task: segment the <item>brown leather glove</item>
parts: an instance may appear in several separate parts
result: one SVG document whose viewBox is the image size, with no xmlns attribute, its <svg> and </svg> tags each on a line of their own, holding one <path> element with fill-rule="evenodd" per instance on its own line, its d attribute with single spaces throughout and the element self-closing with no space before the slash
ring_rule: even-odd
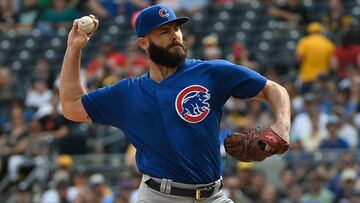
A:
<svg viewBox="0 0 360 203">
<path fill-rule="evenodd" d="M 244 133 L 234 133 L 229 135 L 224 141 L 224 145 L 226 152 L 236 159 L 243 162 L 261 161 L 270 156 L 277 154 L 282 154 L 289 149 L 289 143 L 282 138 L 277 134 L 269 127 L 266 128 L 261 130 L 257 129 L 253 129 L 248 132 Z M 272 151 L 265 151 L 266 144 L 272 148 Z"/>
</svg>

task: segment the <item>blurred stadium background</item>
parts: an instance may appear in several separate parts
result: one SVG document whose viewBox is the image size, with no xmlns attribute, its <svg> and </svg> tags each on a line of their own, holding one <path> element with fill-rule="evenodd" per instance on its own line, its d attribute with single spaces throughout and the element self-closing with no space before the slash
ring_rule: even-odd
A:
<svg viewBox="0 0 360 203">
<path fill-rule="evenodd" d="M 124 203 L 136 201 L 137 189 L 141 176 L 137 171 L 134 161 L 134 149 L 120 130 L 105 126 L 73 123 L 63 118 L 59 104 L 57 79 L 66 47 L 67 32 L 74 19 L 93 13 L 100 19 L 100 26 L 83 52 L 82 63 L 83 80 L 89 90 L 111 84 L 124 77 L 139 75 L 146 70 L 144 53 L 137 47 L 135 33 L 131 25 L 138 10 L 154 3 L 170 4 L 179 15 L 191 16 L 190 22 L 182 28 L 190 57 L 205 59 L 226 59 L 255 70 L 286 87 L 291 97 L 292 113 L 291 150 L 282 157 L 272 157 L 260 163 L 239 163 L 224 154 L 223 165 L 224 193 L 237 203 L 301 203 L 360 203 L 359 169 L 360 93 L 360 0 L 161 0 L 157 1 L 145 0 L 0 0 L 0 202 L 9 203 L 59 203 Z M 255 126 L 267 126 L 274 121 L 268 106 L 260 102 L 241 101 L 230 99 L 226 104 L 222 124 L 221 140 L 229 132 L 246 130 Z"/>
</svg>

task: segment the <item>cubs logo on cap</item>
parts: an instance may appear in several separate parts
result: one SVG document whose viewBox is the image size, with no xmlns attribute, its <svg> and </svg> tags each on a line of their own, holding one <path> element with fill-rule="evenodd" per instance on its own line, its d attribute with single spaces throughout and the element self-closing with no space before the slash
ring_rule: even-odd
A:
<svg viewBox="0 0 360 203">
<path fill-rule="evenodd" d="M 165 8 L 161 8 L 159 11 L 160 18 L 161 17 L 165 18 L 169 17 L 170 14 L 169 14 Z"/>
<path fill-rule="evenodd" d="M 175 107 L 178 114 L 182 119 L 190 123 L 197 123 L 201 121 L 206 118 L 210 111 L 210 105 L 208 101 L 210 98 L 210 94 L 208 93 L 208 89 L 200 85 L 192 85 L 183 89 L 177 96 L 175 102 Z"/>
<path fill-rule="evenodd" d="M 187 22 L 189 18 L 187 17 L 181 17 L 177 18 L 174 12 L 170 7 L 166 5 L 159 4 L 157 5 L 151 6 L 144 9 L 140 12 L 136 19 L 135 24 L 135 28 L 137 36 L 138 37 L 143 37 L 160 26 L 168 23 L 175 22 L 181 25 Z"/>
</svg>

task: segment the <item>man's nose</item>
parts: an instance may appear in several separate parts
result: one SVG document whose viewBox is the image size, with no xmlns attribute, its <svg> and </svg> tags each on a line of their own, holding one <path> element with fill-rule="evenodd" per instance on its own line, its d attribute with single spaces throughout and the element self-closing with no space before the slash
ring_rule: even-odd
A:
<svg viewBox="0 0 360 203">
<path fill-rule="evenodd" d="M 180 38 L 177 33 L 178 32 L 172 31 L 171 32 L 171 41 L 174 41 L 172 42 L 180 40 Z"/>
</svg>

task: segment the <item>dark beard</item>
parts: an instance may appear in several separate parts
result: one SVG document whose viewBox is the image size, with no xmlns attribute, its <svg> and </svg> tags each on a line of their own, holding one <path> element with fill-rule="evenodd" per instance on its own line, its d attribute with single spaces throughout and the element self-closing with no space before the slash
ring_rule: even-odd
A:
<svg viewBox="0 0 360 203">
<path fill-rule="evenodd" d="M 162 66 L 173 69 L 178 67 L 182 65 L 184 63 L 186 56 L 186 50 L 182 44 L 173 43 L 168 46 L 168 47 L 164 48 L 156 45 L 151 41 L 150 40 L 150 45 L 148 49 L 148 54 L 150 59 L 155 63 Z M 177 52 L 173 53 L 169 51 L 171 48 L 176 46 L 177 45 L 180 47 L 175 47 L 176 51 Z"/>
</svg>

